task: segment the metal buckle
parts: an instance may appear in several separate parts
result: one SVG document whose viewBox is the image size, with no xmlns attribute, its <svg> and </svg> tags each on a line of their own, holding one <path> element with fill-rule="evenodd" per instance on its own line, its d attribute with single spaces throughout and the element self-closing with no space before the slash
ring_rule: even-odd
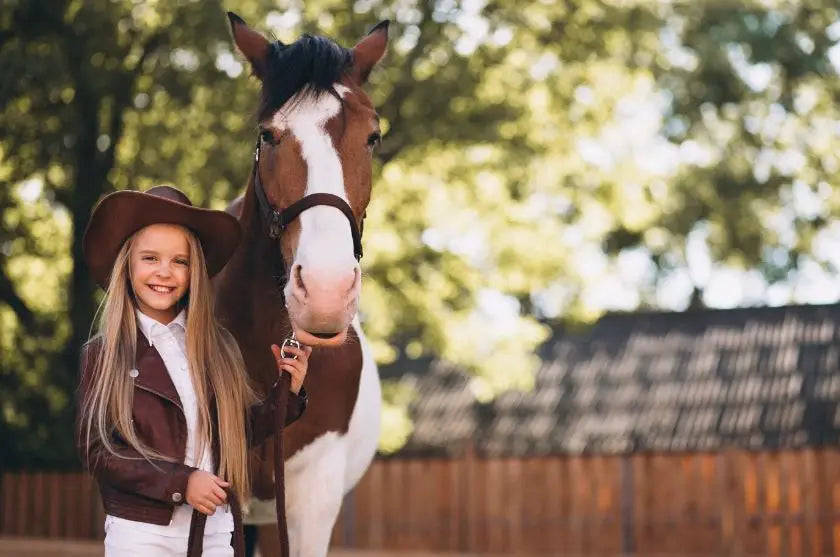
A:
<svg viewBox="0 0 840 557">
<path fill-rule="evenodd" d="M 300 350 L 302 347 L 301 343 L 296 339 L 294 331 L 290 336 L 285 339 L 284 340 L 280 350 L 283 358 L 289 357 L 296 360 L 297 356 L 293 354 L 287 357 L 285 351 L 287 347 L 292 346 Z"/>
<path fill-rule="evenodd" d="M 276 210 L 272 210 L 271 221 L 269 227 L 269 234 L 272 239 L 278 239 L 285 228 L 285 223 L 283 222 L 282 213 Z"/>
</svg>

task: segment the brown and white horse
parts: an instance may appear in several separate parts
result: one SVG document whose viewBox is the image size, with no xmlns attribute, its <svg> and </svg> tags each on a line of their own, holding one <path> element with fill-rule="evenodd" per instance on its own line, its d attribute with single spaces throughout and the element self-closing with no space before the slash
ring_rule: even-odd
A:
<svg viewBox="0 0 840 557">
<path fill-rule="evenodd" d="M 380 23 L 352 49 L 342 48 L 326 38 L 305 35 L 290 45 L 269 41 L 234 14 L 228 14 L 235 43 L 261 81 L 262 93 L 258 113 L 259 132 L 254 168 L 244 194 L 229 207 L 243 226 L 244 237 L 240 248 L 215 281 L 218 320 L 236 336 L 255 386 L 266 390 L 277 376 L 269 345 L 281 342 L 292 330 L 302 343 L 314 346 L 305 386 L 310 401 L 305 415 L 284 433 L 286 509 L 291 555 L 298 557 L 324 557 L 343 496 L 357 483 L 369 465 L 376 450 L 380 421 L 380 389 L 378 372 L 357 318 L 361 276 L 360 268 L 362 223 L 371 194 L 372 152 L 380 137 L 378 118 L 370 100 L 361 87 L 386 50 L 389 22 Z M 264 447 L 252 455 L 255 498 L 273 498 L 273 449 Z M 270 524 L 276 522 L 275 506 L 255 500 L 245 523 Z"/>
</svg>

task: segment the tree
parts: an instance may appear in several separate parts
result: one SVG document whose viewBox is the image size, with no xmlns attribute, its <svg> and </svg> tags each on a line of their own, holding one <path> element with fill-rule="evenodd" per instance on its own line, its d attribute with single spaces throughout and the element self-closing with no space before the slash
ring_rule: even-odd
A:
<svg viewBox="0 0 840 557">
<path fill-rule="evenodd" d="M 822 257 L 812 241 L 830 229 L 836 205 L 829 194 L 838 169 L 833 129 L 837 120 L 839 14 L 831 2 L 743 3 L 733 6 L 711 0 L 667 3 L 571 0 L 531 3 L 431 0 L 405 2 L 313 0 L 249 1 L 234 7 L 251 25 L 291 42 L 303 31 L 330 35 L 347 46 L 383 17 L 393 19 L 390 54 L 372 78 L 371 90 L 386 131 L 366 226 L 362 316 L 380 363 L 430 356 L 446 359 L 473 371 L 475 395 L 486 398 L 505 388 L 526 387 L 538 361 L 533 349 L 553 327 L 591 321 L 605 308 L 661 307 L 666 284 L 682 272 L 692 279 L 677 304 L 707 303 L 707 282 L 690 268 L 690 246 L 705 245 L 713 264 L 758 270 L 767 284 L 788 281 L 799 266 Z M 93 204 L 105 191 L 167 182 L 185 189 L 196 203 L 222 207 L 242 189 L 250 169 L 257 89 L 231 45 L 222 6 L 215 2 L 135 3 L 16 0 L 0 10 L 0 68 L 5 78 L 0 88 L 0 282 L 1 432 L 15 450 L 4 454 L 12 464 L 72 461 L 67 435 L 78 348 L 88 334 L 97 296 L 83 264 L 80 239 Z M 390 417 L 408 400 L 400 386 L 388 385 Z M 798 207 L 807 196 L 823 200 L 816 208 Z M 398 447 L 404 428 L 386 442 Z"/>
</svg>

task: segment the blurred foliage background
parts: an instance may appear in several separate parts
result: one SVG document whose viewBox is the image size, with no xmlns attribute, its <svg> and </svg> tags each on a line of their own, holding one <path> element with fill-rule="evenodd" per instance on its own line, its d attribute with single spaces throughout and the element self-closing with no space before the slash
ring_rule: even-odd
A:
<svg viewBox="0 0 840 557">
<path fill-rule="evenodd" d="M 527 388 L 538 359 L 533 351 L 552 329 L 589 323 L 604 311 L 839 300 L 840 232 L 834 188 L 840 169 L 840 11 L 835 0 L 654 1 L 630 0 L 347 0 L 135 1 L 5 0 L 0 8 L 0 449 L 0 467 L 74 467 L 71 429 L 79 347 L 88 338 L 98 298 L 81 257 L 81 236 L 96 199 L 111 190 L 171 183 L 183 189 L 199 204 L 222 208 L 243 189 L 250 168 L 258 88 L 231 44 L 225 10 L 234 10 L 253 27 L 289 43 L 303 32 L 327 35 L 350 47 L 379 19 L 392 19 L 390 50 L 368 87 L 384 121 L 385 137 L 377 157 L 374 194 L 366 225 L 362 318 L 378 359 L 395 376 L 401 361 L 440 357 L 474 372 L 474 395 L 483 400 L 507 388 Z M 405 410 L 411 392 L 395 379 L 386 381 L 383 450 L 395 450 L 410 429 Z"/>
</svg>

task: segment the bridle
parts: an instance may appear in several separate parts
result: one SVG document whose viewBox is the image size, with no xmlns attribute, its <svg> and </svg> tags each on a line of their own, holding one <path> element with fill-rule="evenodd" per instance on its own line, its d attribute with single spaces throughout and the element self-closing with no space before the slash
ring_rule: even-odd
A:
<svg viewBox="0 0 840 557">
<path fill-rule="evenodd" d="M 286 227 L 304 211 L 313 207 L 321 205 L 334 207 L 342 212 L 347 218 L 350 225 L 354 249 L 354 256 L 358 262 L 363 256 L 361 240 L 365 215 L 362 216 L 362 226 L 357 226 L 355 215 L 347 202 L 339 196 L 328 193 L 316 193 L 305 196 L 283 209 L 277 209 L 269 200 L 260 179 L 259 166 L 260 154 L 263 138 L 261 133 L 256 141 L 253 170 L 253 176 L 254 188 L 262 220 L 267 229 L 268 237 L 273 240 L 279 239 Z M 285 284 L 286 278 L 288 274 L 282 254 L 278 248 L 278 257 L 275 261 L 276 270 L 275 277 L 282 288 Z"/>
</svg>

